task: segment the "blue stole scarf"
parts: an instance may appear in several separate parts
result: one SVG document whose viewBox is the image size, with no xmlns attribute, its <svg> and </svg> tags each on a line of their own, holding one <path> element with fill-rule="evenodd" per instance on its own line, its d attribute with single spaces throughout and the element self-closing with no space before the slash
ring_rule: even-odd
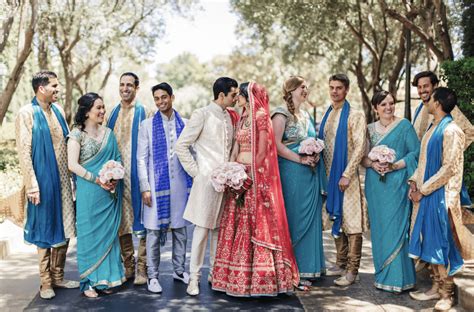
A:
<svg viewBox="0 0 474 312">
<path fill-rule="evenodd" d="M 144 237 L 145 233 L 145 229 L 141 221 L 141 213 L 142 203 L 139 185 L 137 162 L 137 151 L 138 133 L 140 124 L 146 117 L 145 109 L 142 104 L 137 101 L 135 105 L 135 110 L 133 119 L 131 136 L 132 140 L 131 145 L 132 145 L 131 166 L 131 187 L 132 205 L 134 214 L 133 231 L 138 237 Z M 110 118 L 108 121 L 107 125 L 113 132 L 121 107 L 120 102 L 112 111 Z"/>
<path fill-rule="evenodd" d="M 461 204 L 464 207 L 470 207 L 472 206 L 472 202 L 469 195 L 468 191 L 463 178 L 462 186 L 460 194 Z M 416 120 L 420 113 L 423 107 L 423 102 L 421 102 L 415 111 L 415 115 L 412 124 L 414 125 Z"/>
<path fill-rule="evenodd" d="M 336 134 L 332 165 L 329 177 L 328 185 L 326 209 L 334 223 L 332 229 L 332 235 L 337 239 L 340 235 L 342 222 L 344 193 L 340 191 L 338 184 L 347 164 L 348 153 L 347 140 L 348 120 L 350 108 L 349 102 L 346 100 L 343 105 Z M 333 109 L 331 105 L 324 116 L 320 126 L 319 138 L 324 140 L 324 129 L 328 116 Z"/>
<path fill-rule="evenodd" d="M 448 215 L 448 210 L 445 199 L 445 187 L 443 186 L 421 199 L 420 204 L 409 247 L 409 253 L 430 263 L 442 265 L 449 269 L 448 275 L 452 275 L 462 267 L 463 261 L 454 241 Z M 452 120 L 451 115 L 446 115 L 441 121 L 434 131 L 428 143 L 427 150 L 427 162 L 423 181 L 425 182 L 438 172 L 442 165 L 443 145 L 443 135 L 446 128 Z"/>
<path fill-rule="evenodd" d="M 416 107 L 414 118 L 412 122 L 413 126 L 415 123 L 415 122 L 419 115 L 422 109 L 424 104 L 423 103 L 422 101 L 417 108 Z"/>
<path fill-rule="evenodd" d="M 32 163 L 39 186 L 40 196 L 40 204 L 36 206 L 28 201 L 27 214 L 27 220 L 24 231 L 24 240 L 41 248 L 56 247 L 65 244 L 66 240 L 64 232 L 62 213 L 61 184 L 60 175 L 52 140 L 50 129 L 43 111 L 35 96 L 32 101 L 33 111 L 32 146 Z M 61 126 L 64 138 L 68 135 L 69 131 L 65 120 L 57 107 L 51 104 L 51 108 L 59 122 Z"/>
<path fill-rule="evenodd" d="M 170 225 L 170 204 L 170 185 L 167 142 L 162 119 L 161 112 L 156 112 L 153 118 L 152 129 L 152 142 L 153 158 L 154 172 L 155 188 L 158 223 L 161 231 L 160 240 L 160 244 L 163 246 L 166 242 L 166 234 Z M 179 114 L 174 110 L 175 117 L 176 133 L 177 138 L 179 137 L 185 125 Z M 192 185 L 192 179 L 186 172 L 186 183 L 188 191 L 187 196 L 189 196 L 189 191 Z"/>
</svg>

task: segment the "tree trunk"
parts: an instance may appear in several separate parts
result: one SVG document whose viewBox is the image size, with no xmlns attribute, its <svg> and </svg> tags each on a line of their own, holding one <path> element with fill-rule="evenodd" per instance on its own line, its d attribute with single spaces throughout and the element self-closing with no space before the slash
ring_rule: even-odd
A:
<svg viewBox="0 0 474 312">
<path fill-rule="evenodd" d="M 68 51 L 64 50 L 60 50 L 60 54 L 61 58 L 65 83 L 64 90 L 65 97 L 63 107 L 66 117 L 66 121 L 71 125 L 72 117 L 72 102 L 73 98 L 74 78 L 72 71 L 71 55 Z"/>
<path fill-rule="evenodd" d="M 374 113 L 371 107 L 370 99 L 367 93 L 366 87 L 365 86 L 366 82 L 365 81 L 365 77 L 363 72 L 362 57 L 362 48 L 360 51 L 358 62 L 354 66 L 355 68 L 353 72 L 356 76 L 357 80 L 357 84 L 361 95 L 362 101 L 362 107 L 366 117 L 366 123 L 370 123 L 374 121 L 375 117 Z"/>
<path fill-rule="evenodd" d="M 398 86 L 398 82 L 404 63 L 404 57 L 406 52 L 405 45 L 405 32 L 408 30 L 404 27 L 401 32 L 398 44 L 398 48 L 396 58 L 396 62 L 388 78 L 388 90 L 395 98 L 395 102 L 397 96 Z"/>
<path fill-rule="evenodd" d="M 32 51 L 32 43 L 38 18 L 38 5 L 37 0 L 30 0 L 31 14 L 30 20 L 28 25 L 25 31 L 25 37 L 23 45 L 21 50 L 19 54 L 15 65 L 10 73 L 9 78 L 4 90 L 2 92 L 0 98 L 0 125 L 2 125 L 5 116 L 11 101 L 14 93 L 16 90 L 22 74 L 23 73 L 24 65 Z"/>
<path fill-rule="evenodd" d="M 48 55 L 48 51 L 47 44 L 44 39 L 40 38 L 39 40 L 38 51 L 38 63 L 40 70 L 47 70 L 49 67 Z"/>
<path fill-rule="evenodd" d="M 113 58 L 109 57 L 108 62 L 108 69 L 103 79 L 100 87 L 99 90 L 100 93 L 103 93 L 109 79 L 112 73 L 112 59 Z"/>
</svg>

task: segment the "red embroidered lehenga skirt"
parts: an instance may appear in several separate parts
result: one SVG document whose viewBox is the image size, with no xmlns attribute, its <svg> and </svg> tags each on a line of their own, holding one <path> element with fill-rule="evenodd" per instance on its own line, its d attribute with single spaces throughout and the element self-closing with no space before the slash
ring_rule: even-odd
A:
<svg viewBox="0 0 474 312">
<path fill-rule="evenodd" d="M 275 296 L 281 293 L 293 293 L 293 280 L 291 264 L 285 261 L 282 250 L 274 246 L 268 246 L 264 243 L 260 243 L 253 239 L 255 232 L 264 229 L 278 229 L 276 218 L 258 218 L 253 204 L 254 196 L 254 190 L 252 188 L 245 193 L 245 204 L 239 208 L 233 196 L 229 196 L 226 202 L 221 220 L 217 248 L 212 277 L 212 289 L 225 292 L 229 295 L 241 297 L 258 296 Z M 263 236 L 274 235 L 276 231 L 268 230 Z M 273 237 L 277 242 L 279 237 Z M 268 224 L 256 224 L 262 222 Z"/>
</svg>

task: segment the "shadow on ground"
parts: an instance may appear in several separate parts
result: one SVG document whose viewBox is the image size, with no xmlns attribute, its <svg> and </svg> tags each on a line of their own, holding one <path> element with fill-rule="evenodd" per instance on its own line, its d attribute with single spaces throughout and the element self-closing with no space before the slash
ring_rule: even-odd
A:
<svg viewBox="0 0 474 312">
<path fill-rule="evenodd" d="M 224 311 L 234 310 L 239 311 L 261 310 L 274 311 L 304 311 L 297 295 L 282 295 L 270 298 L 237 298 L 228 296 L 224 293 L 213 291 L 207 280 L 209 269 L 208 267 L 203 268 L 201 283 L 201 292 L 199 296 L 193 297 L 186 295 L 186 285 L 172 279 L 171 249 L 171 237 L 169 237 L 161 255 L 160 275 L 159 280 L 163 288 L 163 294 L 154 294 L 147 291 L 146 285 L 140 286 L 134 286 L 132 282 L 128 282 L 116 289 L 116 292 L 110 295 L 102 295 L 98 298 L 85 298 L 78 289 L 67 290 L 61 289 L 56 290 L 56 297 L 52 300 L 42 300 L 38 293 L 25 309 L 25 311 L 135 311 L 195 311 L 199 310 Z M 66 271 L 66 277 L 78 280 L 75 249 L 68 252 Z M 187 262 L 186 268 L 189 268 L 189 254 L 191 246 L 192 227 L 188 227 Z M 206 255 L 205 263 L 209 263 Z M 139 243 L 135 241 L 135 246 Z"/>
</svg>

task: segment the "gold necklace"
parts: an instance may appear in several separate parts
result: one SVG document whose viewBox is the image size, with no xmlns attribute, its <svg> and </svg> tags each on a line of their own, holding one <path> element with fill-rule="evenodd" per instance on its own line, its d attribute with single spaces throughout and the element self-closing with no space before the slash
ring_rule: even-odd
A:
<svg viewBox="0 0 474 312">
<path fill-rule="evenodd" d="M 250 127 L 251 123 L 251 122 L 248 117 L 249 117 L 248 113 L 247 115 L 242 116 L 243 125 L 247 128 Z"/>
</svg>

